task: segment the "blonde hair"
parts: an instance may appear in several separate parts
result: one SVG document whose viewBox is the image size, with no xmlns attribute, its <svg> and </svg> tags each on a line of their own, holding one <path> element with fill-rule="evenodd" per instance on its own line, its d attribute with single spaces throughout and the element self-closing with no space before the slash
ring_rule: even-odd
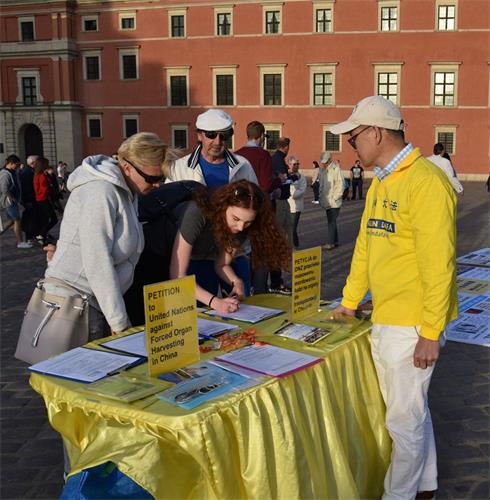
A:
<svg viewBox="0 0 490 500">
<path fill-rule="evenodd" d="M 170 164 L 179 156 L 176 151 L 168 147 L 166 143 L 156 134 L 149 132 L 141 132 L 131 136 L 122 143 L 117 151 L 117 155 L 120 160 L 123 158 L 133 161 L 138 165 L 145 166 L 152 166 L 161 165 L 163 174 L 168 178 L 170 170 Z"/>
</svg>

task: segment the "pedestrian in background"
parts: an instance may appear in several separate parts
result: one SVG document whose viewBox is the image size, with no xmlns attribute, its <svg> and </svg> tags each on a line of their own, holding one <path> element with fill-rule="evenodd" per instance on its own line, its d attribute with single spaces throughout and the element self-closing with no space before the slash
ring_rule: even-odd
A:
<svg viewBox="0 0 490 500">
<path fill-rule="evenodd" d="M 313 204 L 319 204 L 319 187 L 318 174 L 320 166 L 319 165 L 317 161 L 313 161 L 313 169 L 311 179 L 311 187 L 313 191 L 314 198 L 312 201 Z"/>
<path fill-rule="evenodd" d="M 450 160 L 449 160 L 443 156 L 444 152 L 444 147 L 442 143 L 436 143 L 433 147 L 433 155 L 429 156 L 427 159 L 433 163 L 438 167 L 446 174 L 452 185 L 456 193 L 461 194 L 464 190 L 456 175 L 456 173 L 452 165 Z"/>
<path fill-rule="evenodd" d="M 290 186 L 290 197 L 288 198 L 292 219 L 292 234 L 293 244 L 295 248 L 299 248 L 298 226 L 301 213 L 304 209 L 304 197 L 307 186 L 307 181 L 305 176 L 299 172 L 300 164 L 300 159 L 294 156 L 290 156 L 288 159 L 288 163 L 290 170 L 290 178 L 292 182 Z"/>
<path fill-rule="evenodd" d="M 52 180 L 47 172 L 50 164 L 46 158 L 41 157 L 35 162 L 34 175 L 34 189 L 37 205 L 39 209 L 38 239 L 41 245 L 43 246 L 49 243 L 54 243 L 54 237 L 48 233 L 57 223 L 58 221 L 52 201 L 54 189 L 52 184 Z"/>
<path fill-rule="evenodd" d="M 30 243 L 35 242 L 36 237 L 39 233 L 38 229 L 40 218 L 40 209 L 37 205 L 34 188 L 34 168 L 39 156 L 35 155 L 29 155 L 25 165 L 20 168 L 19 173 L 19 178 L 21 189 L 21 203 L 24 209 L 22 213 L 21 222 L 21 226 L 26 236 L 26 241 Z"/>
<path fill-rule="evenodd" d="M 319 198 L 320 206 L 325 209 L 327 220 L 327 239 L 326 243 L 322 248 L 326 250 L 332 250 L 339 245 L 339 241 L 337 224 L 337 220 L 342 202 L 342 198 L 344 190 L 344 179 L 338 163 L 332 159 L 330 152 L 323 152 L 320 157 L 319 182 Z"/>
<path fill-rule="evenodd" d="M 359 160 L 355 160 L 355 165 L 351 167 L 350 172 L 350 178 L 352 189 L 352 195 L 351 199 L 356 201 L 356 192 L 358 195 L 360 200 L 364 199 L 363 198 L 363 187 L 364 171 Z"/>
</svg>

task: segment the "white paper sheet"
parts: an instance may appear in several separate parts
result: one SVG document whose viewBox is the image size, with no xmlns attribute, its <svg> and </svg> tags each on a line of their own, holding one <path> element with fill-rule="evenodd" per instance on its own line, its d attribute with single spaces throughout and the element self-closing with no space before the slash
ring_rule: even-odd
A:
<svg viewBox="0 0 490 500">
<path fill-rule="evenodd" d="M 216 358 L 217 360 L 241 367 L 267 375 L 277 377 L 285 376 L 312 365 L 323 360 L 322 359 L 306 354 L 270 345 L 252 345 L 231 352 L 223 355 Z"/>
<path fill-rule="evenodd" d="M 217 311 L 211 310 L 206 311 L 207 315 L 221 317 L 249 323 L 256 323 L 268 318 L 275 316 L 284 312 L 283 310 L 268 308 L 246 304 L 241 304 L 238 311 L 224 315 Z"/>
<path fill-rule="evenodd" d="M 239 329 L 239 327 L 233 324 L 214 321 L 201 318 L 198 318 L 198 334 L 204 338 L 216 336 L 218 334 L 223 332 L 228 331 Z"/>
<path fill-rule="evenodd" d="M 101 344 L 103 347 L 123 352 L 140 356 L 147 357 L 146 337 L 145 330 L 141 330 L 141 331 L 130 334 L 123 337 L 112 339 L 108 341 Z"/>
<path fill-rule="evenodd" d="M 31 366 L 29 370 L 40 373 L 83 382 L 93 382 L 127 368 L 139 362 L 142 358 L 99 350 L 86 348 L 82 347 L 78 347 L 54 357 Z"/>
</svg>

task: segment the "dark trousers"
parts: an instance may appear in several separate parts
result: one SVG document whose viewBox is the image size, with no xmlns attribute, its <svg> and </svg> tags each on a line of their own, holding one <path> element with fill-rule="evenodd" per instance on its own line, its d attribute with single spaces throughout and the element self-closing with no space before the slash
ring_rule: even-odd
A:
<svg viewBox="0 0 490 500">
<path fill-rule="evenodd" d="M 314 201 L 319 201 L 319 187 L 320 183 L 317 181 L 313 183 L 312 186 L 314 197 Z"/>
<path fill-rule="evenodd" d="M 362 184 L 363 184 L 362 179 L 353 179 L 352 184 L 352 199 L 355 200 L 356 198 L 356 191 L 358 192 L 359 198 L 359 199 L 363 199 Z"/>
<path fill-rule="evenodd" d="M 31 240 L 39 234 L 38 221 L 39 217 L 38 213 L 41 209 L 37 206 L 36 202 L 26 202 L 24 206 L 24 210 L 22 214 L 21 221 L 21 227 L 26 236 L 26 240 Z"/>
<path fill-rule="evenodd" d="M 43 201 L 38 201 L 37 204 L 39 208 L 40 221 L 39 226 L 39 234 L 45 238 L 50 230 L 56 225 L 58 221 L 54 208 L 49 200 L 45 200 Z"/>
<path fill-rule="evenodd" d="M 326 209 L 327 221 L 328 225 L 327 236 L 327 244 L 338 245 L 338 240 L 337 219 L 341 208 L 330 208 Z"/>
<path fill-rule="evenodd" d="M 299 245 L 299 240 L 297 232 L 298 225 L 301 214 L 301 212 L 294 212 L 296 213 L 292 213 L 293 223 L 293 243 L 294 247 L 298 247 Z"/>
</svg>

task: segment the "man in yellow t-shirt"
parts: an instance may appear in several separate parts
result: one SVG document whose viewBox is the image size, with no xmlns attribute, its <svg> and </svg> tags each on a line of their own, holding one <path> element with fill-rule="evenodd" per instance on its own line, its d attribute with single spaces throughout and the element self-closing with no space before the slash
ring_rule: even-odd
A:
<svg viewBox="0 0 490 500">
<path fill-rule="evenodd" d="M 390 101 L 380 96 L 372 96 L 364 99 L 357 104 L 348 120 L 331 127 L 331 133 L 349 135 L 348 142 L 355 150 L 364 168 L 374 167 L 375 176 L 369 190 L 351 265 L 341 304 L 333 313 L 352 315 L 367 291 L 371 290 L 373 303 L 371 348 L 380 386 L 386 405 L 386 425 L 393 441 L 391 463 L 385 478 L 383 500 L 432 498 L 437 488 L 437 472 L 435 443 L 427 396 L 429 384 L 444 336 L 443 332 L 448 323 L 457 317 L 457 303 L 455 270 L 456 214 L 456 199 L 452 186 L 443 172 L 424 158 L 419 149 L 405 142 L 404 123 L 400 110 Z"/>
</svg>

